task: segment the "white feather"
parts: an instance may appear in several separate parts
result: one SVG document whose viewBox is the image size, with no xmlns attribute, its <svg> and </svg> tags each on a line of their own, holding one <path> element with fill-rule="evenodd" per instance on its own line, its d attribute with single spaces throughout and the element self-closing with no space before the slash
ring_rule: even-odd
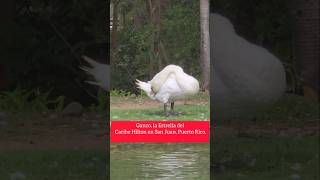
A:
<svg viewBox="0 0 320 180">
<path fill-rule="evenodd" d="M 152 81 L 144 82 L 137 80 L 136 84 L 137 84 L 139 88 L 146 92 L 146 93 L 150 98 L 155 99 L 163 103 L 173 102 L 179 99 L 187 98 L 185 97 L 195 94 L 199 91 L 199 82 L 193 77 L 183 72 L 182 68 L 178 66 L 174 65 L 167 65 L 162 71 L 155 75 Z"/>
<path fill-rule="evenodd" d="M 233 26 L 228 19 L 218 14 L 211 14 L 210 17 L 210 32 L 212 48 L 211 47 L 212 79 L 211 83 L 214 114 L 217 116 L 219 114 L 228 116 L 240 113 L 249 113 L 254 111 L 258 108 L 265 106 L 274 102 L 284 93 L 286 85 L 286 80 L 284 68 L 280 60 L 264 48 L 253 44 L 236 34 Z"/>
<path fill-rule="evenodd" d="M 94 77 L 95 81 L 96 82 L 90 81 L 85 81 L 88 83 L 99 86 L 104 89 L 104 90 L 109 91 L 109 65 L 105 64 L 99 63 L 90 58 L 86 56 L 83 56 L 83 59 L 90 64 L 91 67 L 84 67 L 86 66 L 79 67 L 90 75 Z"/>
</svg>

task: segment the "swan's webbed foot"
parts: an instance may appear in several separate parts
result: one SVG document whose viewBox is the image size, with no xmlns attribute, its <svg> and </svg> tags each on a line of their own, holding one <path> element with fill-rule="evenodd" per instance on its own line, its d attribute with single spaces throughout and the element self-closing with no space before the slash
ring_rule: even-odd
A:
<svg viewBox="0 0 320 180">
<path fill-rule="evenodd" d="M 179 112 L 175 112 L 171 111 L 169 112 L 165 112 L 165 116 L 167 117 L 172 116 L 178 116 L 181 114 Z"/>
<path fill-rule="evenodd" d="M 172 111 L 168 113 L 172 116 L 179 116 L 180 114 L 181 113 L 177 112 Z"/>
<path fill-rule="evenodd" d="M 179 112 L 175 112 L 174 109 L 174 102 L 171 102 L 170 112 L 167 111 L 167 105 L 165 102 L 164 107 L 164 112 L 166 117 L 173 116 L 178 116 L 181 114 Z"/>
</svg>

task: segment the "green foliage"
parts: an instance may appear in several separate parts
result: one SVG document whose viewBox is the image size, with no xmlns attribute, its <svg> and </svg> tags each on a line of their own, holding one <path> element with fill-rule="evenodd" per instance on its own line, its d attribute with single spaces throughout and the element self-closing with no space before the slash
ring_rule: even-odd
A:
<svg viewBox="0 0 320 180">
<path fill-rule="evenodd" d="M 195 1 L 192 3 L 174 3 L 167 11 L 167 13 L 163 20 L 162 27 L 164 27 L 162 31 L 161 36 L 165 39 L 164 43 L 167 49 L 168 54 L 170 58 L 170 61 L 182 66 L 184 70 L 200 78 L 200 73 L 201 73 L 199 64 L 200 64 L 199 56 L 200 50 L 200 31 L 199 2 Z"/>
<path fill-rule="evenodd" d="M 66 99 L 62 96 L 59 96 L 59 97 L 53 100 L 50 99 L 50 91 L 46 92 L 42 92 L 41 93 L 39 89 L 30 90 L 30 91 L 18 88 L 13 91 L 1 92 L 0 93 L 0 110 L 16 113 L 14 112 L 46 112 L 52 109 L 56 111 L 60 111 L 63 109 L 64 105 L 64 99 Z"/>
<path fill-rule="evenodd" d="M 142 97 L 146 97 L 147 95 L 145 91 L 141 90 L 140 91 L 139 96 Z"/>
<path fill-rule="evenodd" d="M 139 90 L 135 88 L 134 79 L 146 80 L 150 80 L 151 77 L 165 66 L 169 64 L 176 64 L 182 66 L 186 72 L 195 76 L 199 79 L 201 75 L 199 55 L 200 36 L 199 11 L 199 2 L 195 1 L 168 1 L 161 10 L 160 21 L 160 28 L 155 27 L 150 18 L 147 1 L 134 0 L 132 1 L 123 1 L 119 4 L 120 26 L 117 38 L 117 44 L 116 48 L 111 50 L 111 55 L 112 59 L 111 63 L 112 69 L 111 75 L 112 83 L 111 87 L 114 89 L 120 89 L 132 92 L 138 94 Z M 159 33 L 161 42 L 164 47 L 159 49 L 159 54 L 156 54 L 153 49 L 154 43 L 154 33 Z"/>
<path fill-rule="evenodd" d="M 106 32 L 108 5 L 106 1 L 93 0 L 89 2 L 84 0 L 70 1 L 55 1 L 28 0 L 24 1 L 16 1 L 13 3 L 16 9 L 13 8 L 13 20 L 7 23 L 4 23 L 0 30 L 0 66 L 5 65 L 10 71 L 10 84 L 6 85 L 7 89 L 18 83 L 25 89 L 30 89 L 37 87 L 41 84 L 41 88 L 47 90 L 55 86 L 55 95 L 63 92 L 70 99 L 79 100 L 79 96 L 83 99 L 81 92 L 74 93 L 80 87 L 77 83 L 86 78 L 85 74 L 78 68 L 81 62 L 80 55 L 85 54 L 94 58 L 102 53 L 91 52 L 92 47 L 96 45 L 105 44 L 108 42 Z M 107 57 L 107 48 L 102 55 Z"/>
<path fill-rule="evenodd" d="M 106 91 L 104 91 L 100 89 L 98 92 L 98 107 L 97 105 L 98 111 L 102 112 L 101 111 L 105 112 L 107 110 L 107 106 L 109 102 L 109 98 L 105 92 Z"/>
<path fill-rule="evenodd" d="M 281 123 L 286 124 L 291 126 L 300 127 L 304 126 L 306 122 L 316 122 L 319 117 L 319 102 L 317 102 L 307 99 L 306 97 L 293 95 L 286 95 L 280 99 L 272 108 L 270 108 L 264 112 L 257 115 L 257 119 L 260 121 L 269 122 L 267 123 L 277 124 Z"/>
<path fill-rule="evenodd" d="M 110 96 L 119 97 L 129 97 L 133 95 L 131 92 L 123 90 L 113 90 L 110 92 Z"/>
<path fill-rule="evenodd" d="M 146 92 L 145 92 L 142 90 L 139 91 L 135 94 L 129 91 L 121 90 L 114 89 L 116 90 L 112 90 L 110 93 L 110 96 L 115 97 L 145 97 L 147 96 Z"/>
<path fill-rule="evenodd" d="M 90 110 L 91 111 L 93 111 L 101 113 L 106 113 L 108 108 L 109 102 L 109 98 L 108 94 L 104 91 L 105 90 L 99 89 L 97 96 L 97 100 L 98 100 L 97 104 L 95 104 L 91 105 Z"/>
</svg>

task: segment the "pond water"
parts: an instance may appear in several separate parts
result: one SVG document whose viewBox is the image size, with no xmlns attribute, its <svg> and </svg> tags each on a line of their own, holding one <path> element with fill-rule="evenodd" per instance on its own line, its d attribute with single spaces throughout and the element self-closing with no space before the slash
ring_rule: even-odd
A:
<svg viewBox="0 0 320 180">
<path fill-rule="evenodd" d="M 209 145 L 208 143 L 113 143 L 111 146 L 110 162 L 111 168 L 111 180 L 129 180 L 152 179 L 159 180 L 182 179 L 195 179 L 204 180 L 209 179 L 210 174 L 209 167 L 210 160 Z"/>
</svg>

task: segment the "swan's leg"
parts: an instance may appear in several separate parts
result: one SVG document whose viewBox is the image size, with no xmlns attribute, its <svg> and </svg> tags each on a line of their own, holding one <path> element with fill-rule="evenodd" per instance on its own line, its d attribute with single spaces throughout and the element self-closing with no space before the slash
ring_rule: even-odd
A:
<svg viewBox="0 0 320 180">
<path fill-rule="evenodd" d="M 166 116 L 169 116 L 169 113 L 167 111 L 167 103 L 164 103 L 164 112 Z"/>
<path fill-rule="evenodd" d="M 172 115 L 177 116 L 180 114 L 177 112 L 178 113 L 174 112 L 174 102 L 171 102 L 171 109 L 170 114 Z"/>
<path fill-rule="evenodd" d="M 174 102 L 171 102 L 171 111 L 174 112 Z"/>
</svg>

